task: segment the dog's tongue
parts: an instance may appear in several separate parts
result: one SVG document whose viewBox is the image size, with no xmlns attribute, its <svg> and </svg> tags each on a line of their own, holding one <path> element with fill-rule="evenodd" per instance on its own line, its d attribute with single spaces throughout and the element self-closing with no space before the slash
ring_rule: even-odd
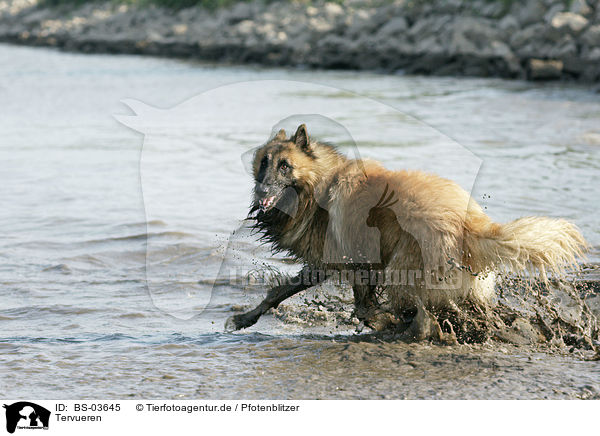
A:
<svg viewBox="0 0 600 436">
<path fill-rule="evenodd" d="M 269 196 L 271 197 L 266 197 L 260 200 L 260 202 L 259 202 L 262 209 L 265 209 L 271 206 L 273 202 L 275 197 L 273 196 Z"/>
</svg>

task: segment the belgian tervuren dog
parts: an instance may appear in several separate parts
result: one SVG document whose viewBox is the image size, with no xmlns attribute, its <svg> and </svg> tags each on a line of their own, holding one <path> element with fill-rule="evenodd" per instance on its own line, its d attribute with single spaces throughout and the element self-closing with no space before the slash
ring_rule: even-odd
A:
<svg viewBox="0 0 600 436">
<path fill-rule="evenodd" d="M 255 152 L 253 164 L 255 185 L 250 217 L 255 219 L 255 226 L 276 250 L 284 250 L 303 263 L 304 267 L 298 276 L 270 290 L 264 300 L 252 311 L 231 317 L 225 326 L 230 329 L 240 329 L 253 325 L 261 315 L 287 298 L 338 273 L 337 277 L 352 282 L 357 317 L 374 329 L 383 329 L 397 323 L 399 314 L 416 306 L 436 308 L 468 301 L 484 305 L 493 305 L 495 270 L 535 273 L 545 281 L 548 273 L 562 274 L 565 267 L 577 265 L 576 258 L 584 253 L 588 245 L 575 226 L 565 220 L 542 217 L 526 217 L 504 224 L 494 223 L 464 189 L 452 181 L 420 171 L 389 171 L 376 161 L 348 159 L 331 146 L 310 139 L 304 124 L 290 137 L 282 130 Z"/>
</svg>

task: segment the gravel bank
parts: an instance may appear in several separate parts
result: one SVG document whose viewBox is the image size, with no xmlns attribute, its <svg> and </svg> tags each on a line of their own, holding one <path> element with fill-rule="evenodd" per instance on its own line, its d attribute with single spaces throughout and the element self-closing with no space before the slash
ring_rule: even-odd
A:
<svg viewBox="0 0 600 436">
<path fill-rule="evenodd" d="M 600 2 L 589 0 L 532 0 L 525 2 L 470 0 L 393 1 L 351 0 L 343 4 L 329 3 L 273 2 L 238 3 L 234 7 L 211 11 L 198 7 L 174 10 L 150 6 L 141 7 L 110 2 L 86 2 L 82 5 L 45 6 L 36 0 L 0 1 L 0 41 L 32 45 L 54 46 L 69 50 L 98 53 L 133 53 L 229 62 L 335 69 L 351 69 L 446 75 L 493 76 L 539 80 L 559 79 L 600 82 Z"/>
</svg>

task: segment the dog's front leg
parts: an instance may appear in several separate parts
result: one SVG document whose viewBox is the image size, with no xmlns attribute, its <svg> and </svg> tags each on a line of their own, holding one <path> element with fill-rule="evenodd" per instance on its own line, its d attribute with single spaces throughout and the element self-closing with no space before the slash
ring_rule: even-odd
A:
<svg viewBox="0 0 600 436">
<path fill-rule="evenodd" d="M 319 277 L 314 277 L 309 268 L 305 268 L 294 278 L 289 280 L 288 283 L 273 287 L 267 294 L 266 298 L 254 309 L 245 313 L 232 316 L 228 318 L 225 324 L 225 330 L 231 331 L 249 327 L 255 324 L 262 315 L 272 308 L 276 308 L 284 300 L 308 288 L 317 284 L 321 281 Z"/>
</svg>

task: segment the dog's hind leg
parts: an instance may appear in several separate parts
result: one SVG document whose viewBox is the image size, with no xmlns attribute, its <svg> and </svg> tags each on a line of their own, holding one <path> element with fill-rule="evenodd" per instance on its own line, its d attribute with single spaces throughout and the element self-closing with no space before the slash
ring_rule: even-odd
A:
<svg viewBox="0 0 600 436">
<path fill-rule="evenodd" d="M 322 279 L 320 276 L 316 277 L 311 273 L 309 269 L 305 268 L 294 278 L 288 283 L 273 287 L 267 294 L 263 301 L 254 309 L 245 313 L 232 316 L 228 318 L 225 324 L 225 329 L 228 331 L 238 330 L 249 327 L 255 324 L 262 315 L 272 308 L 276 308 L 282 302 L 288 298 L 308 288 L 318 284 Z"/>
</svg>

